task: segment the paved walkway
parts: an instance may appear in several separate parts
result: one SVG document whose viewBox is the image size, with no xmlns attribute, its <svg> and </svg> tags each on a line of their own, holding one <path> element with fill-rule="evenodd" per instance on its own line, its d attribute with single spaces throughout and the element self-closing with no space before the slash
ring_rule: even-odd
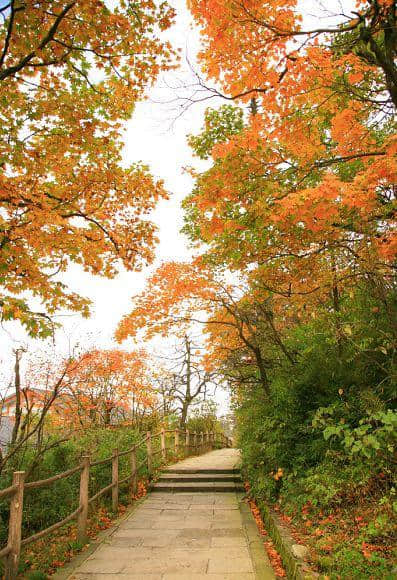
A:
<svg viewBox="0 0 397 580">
<path fill-rule="evenodd" d="M 270 580 L 275 578 L 267 559 L 256 525 L 246 504 L 240 501 L 242 494 L 228 493 L 159 493 L 148 496 L 74 572 L 69 578 L 77 580 L 113 580 L 117 577 L 124 580 Z M 235 449 L 213 451 L 202 456 L 188 459 L 178 463 L 178 467 L 205 469 L 210 468 L 231 468 L 238 466 L 239 456 Z"/>
<path fill-rule="evenodd" d="M 235 449 L 222 449 L 207 453 L 203 455 L 191 457 L 188 458 L 168 467 L 167 471 L 177 470 L 186 468 L 187 469 L 219 469 L 217 470 L 239 468 L 241 463 L 239 451 Z"/>
</svg>

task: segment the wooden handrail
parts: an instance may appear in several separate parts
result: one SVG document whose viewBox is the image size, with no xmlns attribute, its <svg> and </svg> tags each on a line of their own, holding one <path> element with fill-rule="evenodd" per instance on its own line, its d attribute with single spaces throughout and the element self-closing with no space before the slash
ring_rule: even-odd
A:
<svg viewBox="0 0 397 580">
<path fill-rule="evenodd" d="M 76 518 L 82 509 L 80 505 L 75 511 L 70 514 L 60 521 L 37 533 L 30 536 L 26 538 L 21 541 L 21 546 L 24 546 L 38 540 L 53 531 L 58 529 L 70 521 Z"/>
<path fill-rule="evenodd" d="M 118 456 L 120 457 L 125 456 L 131 453 L 131 452 L 133 448 L 129 449 L 128 449 L 124 451 L 119 451 Z"/>
<path fill-rule="evenodd" d="M 6 580 L 11 580 L 17 577 L 20 556 L 21 546 L 22 527 L 23 507 L 24 485 L 25 475 L 24 471 L 13 472 L 13 483 L 17 488 L 17 490 L 11 499 L 9 521 L 8 540 L 7 544 L 10 548 L 5 567 L 5 576 Z"/>
<path fill-rule="evenodd" d="M 98 461 L 92 462 L 90 463 L 90 467 L 93 467 L 105 464 L 106 463 L 108 463 L 112 461 L 112 456 L 110 456 L 101 460 L 96 460 Z"/>
<path fill-rule="evenodd" d="M 18 488 L 16 485 L 12 485 L 8 487 L 1 490 L 0 491 L 0 499 L 10 496 L 14 495 L 16 492 Z"/>
<path fill-rule="evenodd" d="M 112 507 L 115 512 L 118 507 L 120 484 L 129 483 L 132 495 L 136 495 L 138 487 L 138 475 L 141 468 L 146 465 L 150 480 L 154 470 L 153 458 L 161 454 L 161 460 L 163 464 L 167 462 L 167 445 L 166 434 L 174 434 L 174 452 L 177 457 L 182 447 L 185 455 L 203 453 L 214 447 L 219 440 L 224 445 L 228 447 L 232 446 L 232 441 L 222 433 L 210 432 L 191 432 L 187 430 L 167 430 L 163 428 L 159 432 L 152 434 L 148 431 L 145 437 L 126 450 L 121 451 L 114 449 L 112 455 L 92 462 L 89 456 L 84 456 L 80 465 L 48 478 L 31 482 L 24 482 L 25 472 L 14 472 L 12 485 L 0 491 L 0 498 L 10 498 L 11 502 L 9 521 L 9 533 L 7 545 L 0 550 L 0 558 L 5 558 L 5 580 L 12 580 L 16 577 L 18 568 L 21 548 L 36 541 L 63 526 L 74 519 L 78 519 L 78 538 L 81 542 L 86 541 L 88 512 L 89 505 L 106 493 L 112 491 Z M 50 485 L 55 482 L 70 476 L 80 471 L 80 478 L 79 507 L 63 519 L 40 531 L 26 538 L 21 539 L 24 490 L 36 489 Z M 112 467 L 112 482 L 89 498 L 89 488 L 90 468 L 111 463 Z M 119 480 L 119 457 L 130 455 L 130 474 Z M 136 451 L 141 447 L 146 447 L 146 458 L 138 464 Z M 155 437 L 160 437 L 160 448 L 153 450 L 152 444 Z"/>
<path fill-rule="evenodd" d="M 82 465 L 70 469 L 66 471 L 46 479 L 30 482 L 25 483 L 24 486 L 25 490 L 28 489 L 34 489 L 42 487 L 49 485 L 54 482 L 65 478 L 70 476 L 82 470 Z"/>
<path fill-rule="evenodd" d="M 108 485 L 100 490 L 93 496 L 90 499 L 89 497 L 88 503 L 92 503 L 97 499 L 107 492 L 113 489 L 116 484 L 112 482 L 112 483 Z"/>
</svg>

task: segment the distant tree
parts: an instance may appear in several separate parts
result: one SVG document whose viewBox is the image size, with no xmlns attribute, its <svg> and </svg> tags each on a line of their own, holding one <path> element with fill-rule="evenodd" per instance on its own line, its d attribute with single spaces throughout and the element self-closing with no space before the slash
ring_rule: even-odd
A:
<svg viewBox="0 0 397 580">
<path fill-rule="evenodd" d="M 69 375 L 70 383 L 65 399 L 65 406 L 66 420 L 77 426 L 108 426 L 113 423 L 130 422 L 138 426 L 145 415 L 156 407 L 156 395 L 150 381 L 147 365 L 147 354 L 143 351 L 128 352 L 121 350 L 92 350 L 82 354 Z"/>
</svg>

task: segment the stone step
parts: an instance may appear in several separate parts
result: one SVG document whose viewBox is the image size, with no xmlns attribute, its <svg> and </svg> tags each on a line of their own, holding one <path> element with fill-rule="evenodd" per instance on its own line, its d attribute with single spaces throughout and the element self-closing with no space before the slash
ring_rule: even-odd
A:
<svg viewBox="0 0 397 580">
<path fill-rule="evenodd" d="M 240 468 L 227 468 L 222 469 L 214 468 L 208 469 L 186 468 L 180 468 L 171 466 L 171 467 L 165 469 L 163 473 L 182 474 L 212 474 L 216 475 L 218 474 L 222 475 L 227 474 L 240 474 Z"/>
<path fill-rule="evenodd" d="M 231 492 L 244 491 L 243 483 L 235 482 L 218 482 L 214 481 L 210 482 L 202 482 L 198 481 L 192 482 L 166 482 L 160 481 L 152 485 L 151 490 L 153 492 L 168 492 L 172 493 L 185 492 Z"/>
<path fill-rule="evenodd" d="M 160 476 L 159 481 L 162 482 L 228 482 L 232 482 L 241 483 L 241 478 L 239 474 L 205 474 L 201 473 L 191 474 L 182 473 L 184 474 L 176 473 L 170 473 L 164 473 Z"/>
</svg>

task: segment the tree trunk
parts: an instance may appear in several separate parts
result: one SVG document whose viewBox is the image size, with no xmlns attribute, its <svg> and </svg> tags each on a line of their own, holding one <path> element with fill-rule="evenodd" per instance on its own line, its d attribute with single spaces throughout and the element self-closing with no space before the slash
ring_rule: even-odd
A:
<svg viewBox="0 0 397 580">
<path fill-rule="evenodd" d="M 191 347 L 190 342 L 188 336 L 185 336 L 186 360 L 186 390 L 184 399 L 182 405 L 180 426 L 182 430 L 185 430 L 188 412 L 188 410 L 192 400 L 191 395 Z"/>
<path fill-rule="evenodd" d="M 11 447 L 15 444 L 18 436 L 21 420 L 22 415 L 21 404 L 21 391 L 20 368 L 20 361 L 22 356 L 23 350 L 21 349 L 17 349 L 14 351 L 15 355 L 15 377 L 14 381 L 15 395 L 15 422 L 13 428 L 11 440 Z"/>
<path fill-rule="evenodd" d="M 260 380 L 262 386 L 265 394 L 268 396 L 270 395 L 269 381 L 268 380 L 267 374 L 261 352 L 259 347 L 253 349 L 254 351 L 255 356 L 257 364 L 259 370 Z"/>
</svg>

